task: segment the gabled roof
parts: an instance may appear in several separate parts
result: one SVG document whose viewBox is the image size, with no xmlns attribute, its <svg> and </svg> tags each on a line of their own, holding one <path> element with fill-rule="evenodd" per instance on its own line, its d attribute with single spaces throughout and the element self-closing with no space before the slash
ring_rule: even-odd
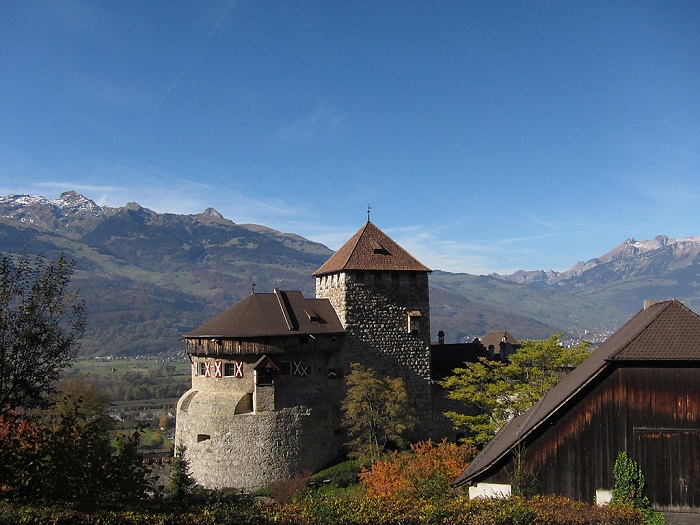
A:
<svg viewBox="0 0 700 525">
<path fill-rule="evenodd" d="M 422 264 L 372 223 L 369 221 L 348 240 L 329 260 L 313 273 L 313 277 L 349 270 L 358 270 L 379 271 L 388 270 L 430 272 L 431 270 Z"/>
<path fill-rule="evenodd" d="M 509 332 L 505 331 L 500 331 L 492 330 L 485 336 L 481 340 L 482 345 L 487 349 L 491 344 L 497 349 L 501 342 L 504 342 L 511 345 L 517 345 L 519 344 L 518 340 L 514 337 Z M 505 338 L 505 341 L 502 340 Z"/>
<path fill-rule="evenodd" d="M 568 400 L 602 373 L 606 368 L 630 361 L 653 366 L 653 362 L 670 361 L 682 362 L 697 361 L 700 365 L 700 317 L 675 299 L 652 304 L 638 313 L 608 339 L 575 369 L 543 396 L 537 404 L 505 425 L 458 478 L 452 484 L 456 486 L 464 484 L 483 474 L 511 452 L 513 448 L 544 423 L 556 417 Z"/>
<path fill-rule="evenodd" d="M 273 293 L 258 293 L 250 295 L 212 319 L 194 330 L 183 336 L 187 338 L 239 338 L 343 333 L 345 331 L 328 299 L 305 299 L 300 291 L 282 291 L 276 288 Z"/>
</svg>

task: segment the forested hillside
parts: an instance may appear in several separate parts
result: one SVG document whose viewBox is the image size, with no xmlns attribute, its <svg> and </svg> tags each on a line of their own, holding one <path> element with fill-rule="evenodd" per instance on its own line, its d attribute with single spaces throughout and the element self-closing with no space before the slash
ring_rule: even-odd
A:
<svg viewBox="0 0 700 525">
<path fill-rule="evenodd" d="M 133 203 L 118 208 L 102 207 L 77 192 L 66 192 L 57 199 L 19 195 L 0 198 L 0 252 L 40 254 L 54 259 L 63 251 L 78 264 L 73 281 L 87 303 L 90 319 L 83 343 L 82 355 L 132 355 L 175 354 L 181 351 L 180 336 L 252 292 L 277 288 L 299 290 L 309 297 L 315 293 L 312 273 L 333 254 L 329 248 L 291 233 L 283 233 L 261 225 L 237 224 L 210 208 L 196 215 L 159 214 Z M 468 341 L 493 329 L 507 329 L 518 338 L 545 338 L 559 331 L 572 338 L 604 338 L 642 307 L 643 300 L 677 298 L 694 309 L 700 307 L 698 270 L 700 266 L 700 242 L 695 238 L 677 240 L 661 237 L 645 242 L 629 239 L 606 255 L 579 264 L 567 272 L 519 272 L 506 276 L 481 276 L 434 271 L 431 275 L 431 332 L 445 331 L 447 342 Z"/>
</svg>

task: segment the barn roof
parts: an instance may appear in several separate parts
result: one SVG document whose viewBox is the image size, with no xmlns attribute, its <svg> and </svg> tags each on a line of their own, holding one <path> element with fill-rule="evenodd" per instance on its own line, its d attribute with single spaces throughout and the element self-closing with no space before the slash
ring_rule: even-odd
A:
<svg viewBox="0 0 700 525">
<path fill-rule="evenodd" d="M 249 296 L 189 333 L 183 335 L 187 338 L 239 338 L 296 335 L 309 335 L 343 333 L 344 329 L 328 299 L 314 299 L 304 298 L 301 291 L 282 291 L 276 288 L 273 293 L 256 293 Z"/>
<path fill-rule="evenodd" d="M 652 304 L 639 312 L 607 340 L 576 368 L 543 396 L 537 404 L 505 425 L 458 478 L 453 482 L 453 486 L 459 486 L 485 474 L 510 453 L 513 448 L 544 423 L 554 417 L 568 400 L 597 377 L 608 367 L 624 362 L 639 362 L 653 367 L 655 362 L 676 362 L 700 361 L 700 317 L 675 299 Z"/>
<path fill-rule="evenodd" d="M 357 270 L 378 271 L 389 270 L 429 272 L 432 270 L 422 264 L 370 221 L 369 221 L 359 230 L 332 256 L 317 270 L 313 273 L 313 277 L 349 270 Z"/>
</svg>

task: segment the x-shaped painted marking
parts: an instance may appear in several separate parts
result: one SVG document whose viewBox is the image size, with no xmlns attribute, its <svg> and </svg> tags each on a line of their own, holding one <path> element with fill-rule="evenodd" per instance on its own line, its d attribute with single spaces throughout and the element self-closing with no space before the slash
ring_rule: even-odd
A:
<svg viewBox="0 0 700 525">
<path fill-rule="evenodd" d="M 308 372 L 307 368 L 302 366 L 302 362 L 297 362 L 295 361 L 293 362 L 294 366 L 294 371 L 293 375 L 296 376 L 307 376 Z"/>
</svg>

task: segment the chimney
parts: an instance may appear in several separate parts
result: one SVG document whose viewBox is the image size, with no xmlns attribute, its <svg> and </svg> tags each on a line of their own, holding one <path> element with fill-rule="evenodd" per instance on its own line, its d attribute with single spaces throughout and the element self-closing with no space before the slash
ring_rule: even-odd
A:
<svg viewBox="0 0 700 525">
<path fill-rule="evenodd" d="M 643 309 L 646 310 L 650 307 L 660 302 L 661 301 L 653 300 L 644 300 L 643 305 Z"/>
</svg>

